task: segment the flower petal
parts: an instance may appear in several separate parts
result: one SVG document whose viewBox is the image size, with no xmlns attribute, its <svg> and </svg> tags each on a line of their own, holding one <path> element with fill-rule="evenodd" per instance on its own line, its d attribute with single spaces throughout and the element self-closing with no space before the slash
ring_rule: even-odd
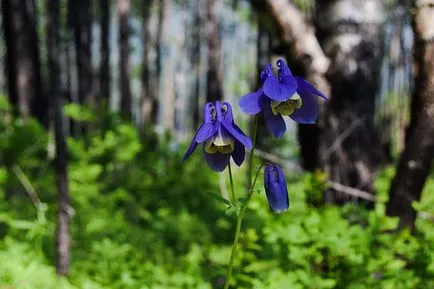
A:
<svg viewBox="0 0 434 289">
<path fill-rule="evenodd" d="M 201 143 L 206 141 L 213 136 L 217 132 L 218 126 L 213 123 L 204 123 L 199 129 L 195 138 L 197 143 Z"/>
<path fill-rule="evenodd" d="M 239 167 L 242 164 L 245 158 L 245 146 L 241 143 L 242 142 L 236 141 L 235 142 L 234 153 L 233 151 L 232 157 L 236 165 L 237 164 Z"/>
<path fill-rule="evenodd" d="M 264 94 L 262 88 L 258 90 L 258 91 L 247 94 L 241 97 L 239 101 L 239 105 L 241 109 L 244 113 L 252 115 L 256 114 L 261 111 L 262 108 L 261 103 L 261 98 Z"/>
<path fill-rule="evenodd" d="M 318 113 L 317 105 L 315 97 L 311 94 L 307 93 L 305 93 L 299 90 L 299 94 L 302 100 L 302 105 L 300 109 L 295 110 L 293 114 L 289 115 L 291 116 L 289 117 L 298 123 L 307 124 L 311 124 L 315 123 L 317 119 Z"/>
<path fill-rule="evenodd" d="M 267 198 L 271 209 L 275 212 L 278 213 L 285 211 L 289 208 L 289 200 L 288 195 L 287 188 L 282 186 L 278 183 L 273 182 L 266 191 Z"/>
<path fill-rule="evenodd" d="M 269 129 L 275 137 L 282 137 L 286 130 L 286 125 L 281 114 L 276 115 L 272 112 L 271 107 L 269 102 L 267 102 L 267 105 L 264 105 L 264 114 L 266 123 Z"/>
<path fill-rule="evenodd" d="M 223 108 L 223 118 L 222 116 L 223 121 L 229 122 L 233 122 L 234 120 L 233 116 L 233 112 L 231 104 L 228 102 L 224 102 L 221 105 L 222 110 Z"/>
<path fill-rule="evenodd" d="M 183 162 L 184 161 L 193 153 L 196 148 L 198 144 L 196 141 L 196 135 L 191 142 L 183 158 Z"/>
<path fill-rule="evenodd" d="M 252 148 L 252 142 L 250 138 L 246 135 L 243 132 L 235 123 L 227 122 L 222 122 L 222 123 L 224 127 L 234 138 L 240 142 L 246 147 L 250 149 Z"/>
<path fill-rule="evenodd" d="M 278 61 L 277 59 L 277 65 L 279 68 L 278 74 L 280 78 L 281 77 L 292 76 L 291 70 L 289 68 L 286 63 L 283 59 L 279 59 Z"/>
<path fill-rule="evenodd" d="M 271 75 L 273 75 L 273 69 L 274 69 L 272 65 L 271 64 L 267 64 L 262 71 L 261 70 L 260 77 L 261 83 L 265 83 L 263 82 Z"/>
<path fill-rule="evenodd" d="M 297 89 L 297 85 L 295 81 L 293 82 L 289 81 L 285 83 L 280 83 L 276 76 L 272 75 L 270 75 L 265 81 L 263 87 L 264 94 L 271 99 L 278 101 L 284 101 L 288 99 L 295 93 Z"/>
<path fill-rule="evenodd" d="M 204 123 L 211 123 L 213 120 L 212 112 L 211 111 L 216 108 L 215 107 L 213 103 L 209 102 L 205 104 L 203 108 Z"/>
<path fill-rule="evenodd" d="M 322 97 L 322 98 L 327 100 L 328 98 L 324 93 L 318 90 L 311 84 L 309 82 L 298 76 L 295 77 L 295 78 L 297 82 L 299 92 L 300 91 L 302 91 L 302 93 L 315 95 L 318 96 Z"/>
<path fill-rule="evenodd" d="M 219 153 L 209 154 L 205 152 L 204 151 L 205 158 L 208 164 L 214 171 L 221 172 L 225 169 L 229 162 L 231 154 L 223 154 Z"/>
</svg>

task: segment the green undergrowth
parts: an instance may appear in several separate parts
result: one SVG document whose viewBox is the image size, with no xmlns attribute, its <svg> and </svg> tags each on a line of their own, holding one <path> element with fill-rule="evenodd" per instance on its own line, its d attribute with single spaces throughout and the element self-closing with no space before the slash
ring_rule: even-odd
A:
<svg viewBox="0 0 434 289">
<path fill-rule="evenodd" d="M 234 229 L 234 217 L 220 201 L 209 197 L 209 193 L 220 194 L 227 175 L 214 173 L 204 164 L 199 152 L 186 162 L 182 162 L 182 156 L 187 146 L 178 144 L 169 134 L 158 135 L 148 130 L 140 134 L 134 127 L 121 123 L 115 117 L 104 134 L 90 132 L 85 139 L 68 138 L 69 158 L 68 176 L 71 201 L 71 268 L 67 278 L 57 278 L 55 272 L 55 244 L 56 196 L 52 139 L 36 122 L 2 119 L 0 123 L 0 247 L 0 288 L 49 289 L 75 288 L 92 289 L 106 288 L 155 289 L 196 288 L 203 289 L 222 288 Z M 269 209 L 263 192 L 256 194 L 250 205 L 235 266 L 233 288 L 278 289 L 321 289 L 334 288 L 351 289 L 378 288 L 393 289 L 434 288 L 434 229 L 432 220 L 434 181 L 429 181 L 422 202 L 415 203 L 415 207 L 423 213 L 417 222 L 418 230 L 413 236 L 407 230 L 392 234 L 398 220 L 384 216 L 388 185 L 394 170 L 386 169 L 378 177 L 376 183 L 379 193 L 379 201 L 373 210 L 366 210 L 364 204 L 352 204 L 342 207 L 321 204 L 321 192 L 324 188 L 324 176 L 320 174 L 297 174 L 287 171 L 291 208 L 287 213 L 275 215 Z M 236 188 L 241 196 L 245 185 L 245 169 L 235 169 Z M 32 188 L 43 204 L 35 206 L 29 197 Z M 22 171 L 23 176 L 18 177 L 16 168 Z M 257 187 L 262 189 L 261 176 Z"/>
</svg>

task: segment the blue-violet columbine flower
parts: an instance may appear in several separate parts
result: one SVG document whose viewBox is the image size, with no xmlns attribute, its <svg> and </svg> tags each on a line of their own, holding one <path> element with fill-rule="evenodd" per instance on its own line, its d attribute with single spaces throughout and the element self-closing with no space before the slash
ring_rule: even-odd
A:
<svg viewBox="0 0 434 289">
<path fill-rule="evenodd" d="M 250 138 L 244 134 L 238 126 L 234 122 L 232 108 L 229 103 L 217 101 L 215 105 L 211 103 L 204 104 L 204 122 L 194 137 L 187 151 L 184 156 L 184 160 L 188 158 L 194 151 L 198 144 L 203 144 L 203 149 L 207 163 L 214 170 L 220 172 L 224 170 L 228 164 L 231 156 L 236 164 L 239 166 L 243 163 L 245 156 L 245 147 L 252 149 L 252 142 Z"/>
<path fill-rule="evenodd" d="M 286 132 L 286 126 L 282 116 L 288 116 L 296 122 L 308 124 L 315 123 L 318 113 L 315 95 L 327 99 L 324 94 L 304 79 L 298 76 L 293 76 L 289 68 L 283 60 L 280 59 L 276 62 L 279 69 L 277 78 L 273 73 L 273 69 L 271 64 L 267 64 L 260 76 L 263 85 L 256 92 L 250 93 L 242 97 L 239 102 L 240 107 L 243 112 L 253 115 L 263 111 L 267 125 L 270 130 L 275 137 L 280 137 Z"/>
<path fill-rule="evenodd" d="M 284 211 L 289 208 L 289 200 L 286 182 L 282 170 L 280 166 L 275 164 L 266 164 L 264 171 L 264 185 L 267 197 L 270 207 L 274 212 L 279 213 Z"/>
</svg>

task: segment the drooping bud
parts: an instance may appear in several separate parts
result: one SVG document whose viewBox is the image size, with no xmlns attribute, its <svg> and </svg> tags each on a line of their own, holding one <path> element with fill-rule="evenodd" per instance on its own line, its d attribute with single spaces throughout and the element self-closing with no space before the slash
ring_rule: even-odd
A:
<svg viewBox="0 0 434 289">
<path fill-rule="evenodd" d="M 264 171 L 264 185 L 267 197 L 270 207 L 274 212 L 279 213 L 285 211 L 289 208 L 289 200 L 286 182 L 284 176 L 283 172 L 280 166 L 275 164 L 266 164 Z"/>
</svg>

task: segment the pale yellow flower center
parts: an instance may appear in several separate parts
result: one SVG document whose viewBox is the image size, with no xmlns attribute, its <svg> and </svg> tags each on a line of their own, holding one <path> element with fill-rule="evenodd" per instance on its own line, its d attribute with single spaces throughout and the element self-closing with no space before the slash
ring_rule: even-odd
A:
<svg viewBox="0 0 434 289">
<path fill-rule="evenodd" d="M 282 102 L 272 100 L 271 104 L 271 108 L 274 115 L 278 115 L 279 113 L 283 115 L 289 116 L 293 114 L 296 109 L 300 109 L 302 106 L 302 100 L 298 93 L 295 93 L 291 98 L 287 100 Z"/>
<path fill-rule="evenodd" d="M 212 138 L 205 143 L 205 152 L 211 154 L 217 153 L 218 152 L 223 154 L 227 154 L 233 152 L 234 150 L 234 139 L 230 138 L 223 137 L 221 133 L 218 133 L 216 137 Z"/>
</svg>

